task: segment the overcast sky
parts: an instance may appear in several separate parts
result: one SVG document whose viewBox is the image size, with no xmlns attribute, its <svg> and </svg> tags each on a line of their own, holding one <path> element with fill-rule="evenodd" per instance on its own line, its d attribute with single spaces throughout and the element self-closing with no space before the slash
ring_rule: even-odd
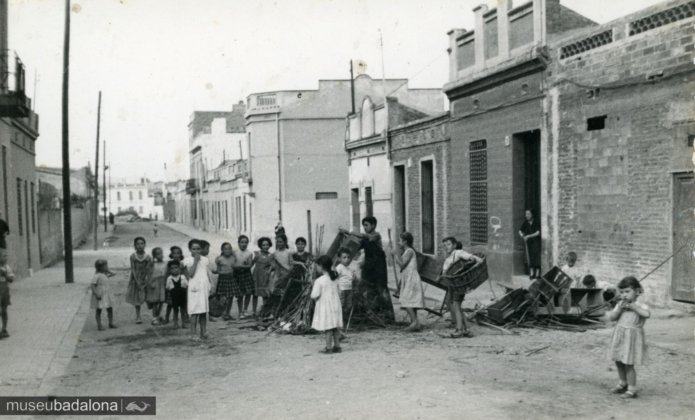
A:
<svg viewBox="0 0 695 420">
<path fill-rule="evenodd" d="M 70 116 L 71 167 L 93 164 L 98 90 L 103 91 L 101 137 L 107 141 L 107 161 L 111 163 L 114 177 L 149 177 L 154 180 L 188 177 L 187 126 L 192 110 L 230 110 L 232 105 L 253 92 L 286 89 L 316 89 L 318 79 L 348 78 L 349 59 L 362 59 L 368 64 L 368 74 L 381 78 L 381 58 L 378 45 L 380 28 L 383 34 L 386 77 L 410 78 L 410 87 L 441 87 L 448 78 L 447 31 L 453 27 L 473 29 L 473 9 L 481 0 L 140 0 L 74 0 L 71 21 Z M 36 111 L 40 116 L 40 135 L 36 148 L 38 165 L 61 166 L 61 78 L 64 19 L 64 0 L 9 0 L 10 48 L 16 50 L 27 67 L 27 92 L 36 101 Z M 661 2 L 656 0 L 566 0 L 561 3 L 601 23 Z M 483 2 L 494 8 L 495 1 Z M 38 76 L 34 93 L 35 71 Z"/>
</svg>

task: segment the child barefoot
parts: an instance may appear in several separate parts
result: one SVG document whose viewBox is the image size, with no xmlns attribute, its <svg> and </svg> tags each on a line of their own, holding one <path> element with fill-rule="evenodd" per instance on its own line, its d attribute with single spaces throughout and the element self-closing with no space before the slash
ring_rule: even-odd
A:
<svg viewBox="0 0 695 420">
<path fill-rule="evenodd" d="M 174 260 L 180 263 L 179 266 L 179 272 L 185 272 L 186 270 L 182 263 L 184 258 L 182 249 L 178 246 L 171 246 L 170 249 L 169 262 Z M 165 318 L 162 322 L 164 324 L 168 324 L 171 315 L 172 309 L 172 305 L 171 301 L 170 290 L 166 288 L 165 298 L 167 305 L 166 313 Z M 186 306 L 184 301 L 181 317 L 182 323 L 187 320 L 185 310 L 186 312 Z M 167 272 L 167 277 L 172 273 Z"/>
<path fill-rule="evenodd" d="M 188 275 L 189 281 L 187 293 L 187 305 L 188 313 L 191 317 L 191 333 L 195 336 L 197 324 L 200 324 L 200 339 L 208 339 L 206 332 L 207 317 L 209 310 L 209 294 L 211 286 L 209 275 L 209 260 L 201 254 L 202 247 L 200 241 L 194 239 L 189 242 L 189 248 L 192 256 L 183 261 L 188 268 Z"/>
<path fill-rule="evenodd" d="M 241 300 L 243 300 L 238 283 L 234 277 L 233 270 L 235 263 L 232 246 L 229 242 L 224 242 L 221 246 L 221 255 L 215 259 L 216 271 L 218 275 L 218 280 L 216 293 L 225 298 L 225 306 L 223 316 L 224 321 L 233 320 L 230 314 L 234 297 L 237 296 L 239 309 L 242 307 Z"/>
<path fill-rule="evenodd" d="M 451 338 L 472 337 L 472 333 L 468 329 L 466 319 L 461 309 L 461 305 L 466 295 L 454 289 L 449 289 L 446 294 L 446 302 L 453 317 L 456 323 L 456 331 L 450 335 Z M 442 274 L 446 274 L 448 269 L 459 260 L 471 260 L 482 261 L 482 259 L 461 249 L 462 247 L 456 238 L 452 237 L 447 237 L 442 240 L 447 255 L 442 268 Z"/>
<path fill-rule="evenodd" d="M 332 259 L 325 255 L 320 257 L 316 262 L 318 272 L 321 276 L 314 281 L 310 297 L 316 301 L 312 322 L 312 328 L 316 330 L 325 332 L 326 346 L 321 352 L 325 354 L 336 353 L 341 353 L 341 348 L 339 344 L 340 333 L 343 323 L 338 284 L 335 280 L 338 278 L 336 273 L 332 271 Z"/>
<path fill-rule="evenodd" d="M 145 253 L 146 240 L 142 237 L 136 237 L 134 240 L 134 245 L 136 252 L 130 256 L 130 266 L 131 270 L 129 282 L 127 290 L 126 301 L 134 306 L 136 311 L 136 324 L 142 324 L 140 312 L 141 305 L 145 302 L 145 287 L 152 273 L 152 266 L 153 262 L 151 257 Z"/>
<path fill-rule="evenodd" d="M 239 251 L 234 253 L 235 260 L 234 271 L 234 277 L 238 283 L 240 295 L 238 299 L 238 310 L 240 319 L 245 319 L 249 304 L 254 293 L 254 284 L 255 270 L 252 275 L 251 269 L 254 261 L 254 254 L 248 249 L 249 239 L 245 234 L 238 237 L 238 243 Z M 256 305 L 254 302 L 253 310 L 255 317 Z M 243 302 L 243 309 L 241 305 Z"/>
<path fill-rule="evenodd" d="M 353 285 L 356 280 L 356 273 L 349 267 L 351 263 L 352 259 L 351 251 L 346 248 L 340 248 L 338 251 L 338 262 L 335 267 L 335 271 L 338 276 L 338 282 L 342 312 L 344 323 L 349 319 L 353 304 Z"/>
<path fill-rule="evenodd" d="M 255 253 L 253 259 L 253 271 L 254 289 L 252 301 L 252 313 L 254 318 L 257 316 L 258 302 L 259 297 L 263 299 L 262 306 L 270 295 L 270 272 L 273 258 L 269 251 L 272 246 L 272 242 L 270 238 L 266 237 L 260 237 L 257 242 L 260 251 Z M 248 308 L 248 300 L 245 303 L 245 312 Z M 240 244 L 241 247 L 241 239 Z"/>
<path fill-rule="evenodd" d="M 2 321 L 2 329 L 0 332 L 0 339 L 9 337 L 7 330 L 8 316 L 7 307 L 11 304 L 10 299 L 9 283 L 13 282 L 15 277 L 10 267 L 7 263 L 8 259 L 8 255 L 5 249 L 0 248 L 0 310 Z"/>
<path fill-rule="evenodd" d="M 91 308 L 96 310 L 95 314 L 97 326 L 99 331 L 104 330 L 101 320 L 102 309 L 107 309 L 108 324 L 109 328 L 116 328 L 113 322 L 113 306 L 116 302 L 108 280 L 109 273 L 107 260 L 99 259 L 95 263 L 95 274 L 92 280 L 91 287 L 92 293 Z"/>
<path fill-rule="evenodd" d="M 417 315 L 417 309 L 425 308 L 424 301 L 424 291 L 421 279 L 417 270 L 417 258 L 412 247 L 414 236 L 408 232 L 403 232 L 399 238 L 399 245 L 403 250 L 402 256 L 394 248 L 393 253 L 395 262 L 400 267 L 401 277 L 399 296 L 401 307 L 406 310 L 410 318 L 411 323 L 405 331 L 415 332 L 420 331 L 421 327 Z"/>
<path fill-rule="evenodd" d="M 169 307 L 173 309 L 174 319 L 173 326 L 175 330 L 180 325 L 178 324 L 179 312 L 181 315 L 181 324 L 184 329 L 184 315 L 186 314 L 187 296 L 188 281 L 186 276 L 181 273 L 181 263 L 177 260 L 172 260 L 168 262 L 167 266 L 169 274 L 167 281 L 166 287 L 169 293 L 170 299 L 170 303 Z"/>
<path fill-rule="evenodd" d="M 621 394 L 623 398 L 633 398 L 637 397 L 636 388 L 636 373 L 634 365 L 643 363 L 646 352 L 643 327 L 646 319 L 650 317 L 650 312 L 647 306 L 636 302 L 643 290 L 639 282 L 635 277 L 630 276 L 622 279 L 618 284 L 618 292 L 621 300 L 607 316 L 610 321 L 617 321 L 612 337 L 609 353 L 609 358 L 615 362 L 618 372 L 620 382 L 611 392 Z"/>
<path fill-rule="evenodd" d="M 152 325 L 159 325 L 163 320 L 161 317 L 161 309 L 162 305 L 165 300 L 166 272 L 166 264 L 163 260 L 163 252 L 161 248 L 157 247 L 152 250 L 153 265 L 152 268 L 152 273 L 148 279 L 146 289 L 146 300 L 148 308 L 152 310 Z"/>
</svg>

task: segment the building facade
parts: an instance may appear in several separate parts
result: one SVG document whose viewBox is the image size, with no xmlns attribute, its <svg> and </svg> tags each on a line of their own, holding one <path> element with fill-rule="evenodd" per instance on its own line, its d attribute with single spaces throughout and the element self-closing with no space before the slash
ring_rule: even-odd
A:
<svg viewBox="0 0 695 420">
<path fill-rule="evenodd" d="M 204 229 L 212 225 L 206 204 L 205 191 L 207 190 L 208 174 L 229 160 L 238 160 L 248 155 L 244 116 L 246 108 L 243 102 L 233 105 L 232 111 L 193 111 L 188 127 L 189 131 L 189 146 L 190 176 L 187 187 L 188 197 L 185 203 L 180 204 L 190 206 L 187 218 L 180 222 Z"/>
<path fill-rule="evenodd" d="M 449 184 L 455 184 L 456 180 L 449 178 L 450 167 L 453 163 L 449 157 L 450 151 L 449 114 L 446 112 L 439 115 L 422 119 L 392 128 L 389 133 L 391 144 L 391 154 L 390 169 L 392 182 L 393 220 L 395 236 L 404 231 L 410 232 L 414 238 L 413 247 L 424 254 L 435 255 L 443 238 L 450 236 L 453 227 L 450 222 L 448 202 Z"/>
<path fill-rule="evenodd" d="M 223 161 L 218 167 L 209 171 L 205 188 L 202 193 L 202 210 L 205 214 L 203 229 L 214 232 L 223 233 L 235 238 L 242 234 L 250 236 L 253 229 L 249 211 L 251 207 L 249 201 L 248 160 L 238 160 Z"/>
<path fill-rule="evenodd" d="M 107 211 L 116 215 L 121 215 L 130 212 L 135 212 L 140 218 L 148 218 L 154 220 L 158 220 L 163 218 L 163 208 L 161 204 L 157 204 L 155 194 L 151 190 L 149 181 L 142 177 L 139 183 L 116 183 L 109 185 L 107 195 Z"/>
<path fill-rule="evenodd" d="M 0 217 L 8 223 L 11 232 L 6 238 L 10 265 L 19 277 L 25 277 L 40 266 L 37 220 L 37 207 L 38 185 L 35 169 L 35 143 L 39 135 L 39 116 L 33 112 L 30 99 L 25 94 L 25 69 L 20 57 L 8 48 L 8 17 L 7 2 L 3 0 L 0 4 L 0 183 Z"/>
<path fill-rule="evenodd" d="M 693 178 L 692 146 L 695 135 L 695 69 L 693 65 L 695 26 L 695 3 L 691 1 L 669 1 L 602 25 L 575 33 L 552 43 L 549 85 L 544 107 L 549 122 L 544 166 L 548 166 L 547 211 L 547 236 L 552 242 L 547 254 L 552 262 L 560 261 L 568 251 L 577 252 L 580 262 L 590 266 L 598 278 L 615 283 L 627 274 L 641 279 L 653 271 L 642 283 L 648 300 L 659 303 L 672 301 L 695 302 L 695 261 L 693 254 L 695 239 L 695 182 Z"/>
<path fill-rule="evenodd" d="M 458 181 L 451 184 L 448 198 L 450 232 L 471 248 L 484 249 L 488 257 L 491 277 L 503 282 L 511 282 L 515 276 L 522 277 L 527 268 L 523 241 L 517 233 L 524 219 L 524 211 L 529 208 L 541 222 L 542 233 L 547 231 L 549 210 L 543 192 L 548 190 L 548 168 L 543 164 L 547 152 L 544 109 L 546 71 L 549 63 L 548 40 L 578 28 L 596 26 L 593 22 L 560 5 L 558 0 L 537 0 L 512 8 L 510 0 L 498 0 L 496 9 L 489 10 L 484 4 L 475 8 L 475 27 L 474 31 L 452 30 L 449 34 L 450 82 L 443 87 L 450 101 L 451 168 L 450 177 Z M 545 267 L 554 259 L 547 254 L 551 246 L 545 233 L 542 237 Z M 494 245 L 491 235 L 494 231 Z"/>
<path fill-rule="evenodd" d="M 360 230 L 360 220 L 367 215 L 376 217 L 381 230 L 394 227 L 391 191 L 392 184 L 390 158 L 390 129 L 394 127 L 432 115 L 441 113 L 444 109 L 444 96 L 440 89 L 409 89 L 407 80 L 390 79 L 384 91 L 394 96 L 365 96 L 356 112 L 347 117 L 345 147 L 348 154 L 350 199 L 350 227 L 354 230 Z M 356 78 L 355 82 L 357 86 L 371 82 L 370 76 L 362 75 Z"/>
</svg>

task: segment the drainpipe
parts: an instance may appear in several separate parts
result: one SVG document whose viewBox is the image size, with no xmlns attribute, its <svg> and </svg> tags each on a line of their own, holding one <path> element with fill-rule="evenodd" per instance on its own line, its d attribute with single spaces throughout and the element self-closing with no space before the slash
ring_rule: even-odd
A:
<svg viewBox="0 0 695 420">
<path fill-rule="evenodd" d="M 280 112 L 278 111 L 276 114 L 276 130 L 277 142 L 278 178 L 278 219 L 281 224 L 282 222 L 282 207 L 283 201 L 282 202 L 283 187 L 282 164 L 280 128 L 280 124 L 279 117 Z"/>
</svg>

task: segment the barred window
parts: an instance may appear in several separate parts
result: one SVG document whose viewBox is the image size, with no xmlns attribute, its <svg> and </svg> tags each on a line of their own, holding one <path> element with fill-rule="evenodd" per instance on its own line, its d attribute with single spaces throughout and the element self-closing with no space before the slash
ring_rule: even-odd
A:
<svg viewBox="0 0 695 420">
<path fill-rule="evenodd" d="M 488 240 L 488 230 L 487 183 L 487 145 L 486 140 L 473 141 L 469 145 L 470 177 L 470 236 L 471 244 L 486 244 Z"/>
</svg>

